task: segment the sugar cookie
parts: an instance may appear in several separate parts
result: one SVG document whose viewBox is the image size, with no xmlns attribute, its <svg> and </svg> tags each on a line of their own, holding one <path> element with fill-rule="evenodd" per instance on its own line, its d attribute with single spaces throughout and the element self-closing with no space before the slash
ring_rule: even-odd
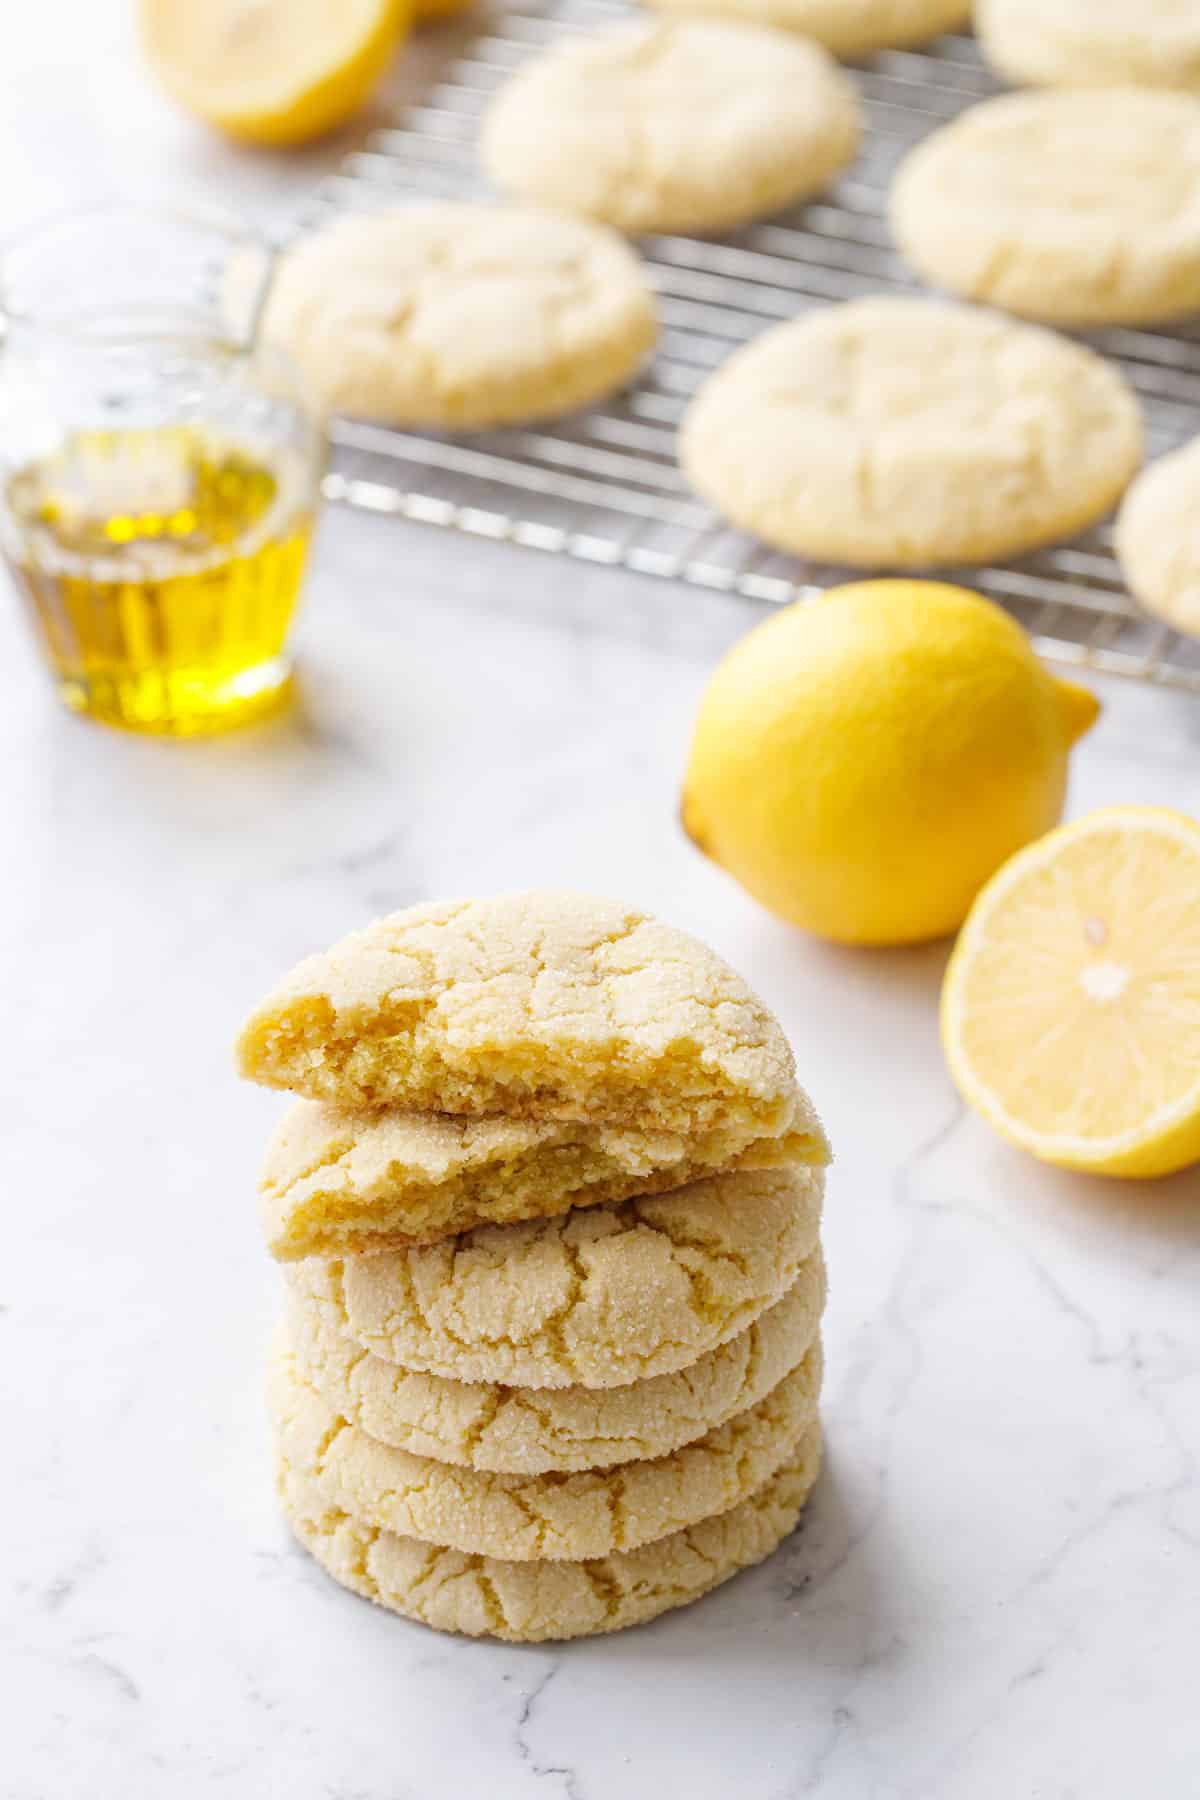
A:
<svg viewBox="0 0 1200 1800">
<path fill-rule="evenodd" d="M 377 1442 L 344 1418 L 298 1375 L 294 1358 L 281 1347 L 272 1370 L 272 1405 L 282 1453 L 290 1464 L 306 1467 L 328 1502 L 357 1520 L 443 1547 L 516 1561 L 590 1559 L 636 1548 L 732 1508 L 772 1476 L 792 1454 L 802 1433 L 814 1423 L 819 1395 L 810 1366 L 801 1364 L 753 1407 L 676 1452 L 600 1470 L 538 1475 L 496 1474 L 449 1464 Z"/>
<path fill-rule="evenodd" d="M 1148 466 L 1131 488 L 1118 515 L 1115 537 L 1117 554 L 1129 589 L 1145 608 L 1185 632 L 1200 636 L 1200 437 Z"/>
<path fill-rule="evenodd" d="M 1193 0 L 975 0 L 975 24 L 985 56 L 1000 73 L 1015 84 L 1114 87 L 1126 84 L 1200 90 L 1200 11 Z"/>
<path fill-rule="evenodd" d="M 720 1175 L 661 1196 L 580 1210 L 555 1219 L 486 1228 L 421 1249 L 331 1261 L 313 1258 L 284 1266 L 290 1285 L 318 1305 L 337 1330 L 386 1360 L 455 1380 L 535 1387 L 614 1387 L 685 1367 L 747 1328 L 792 1285 L 817 1242 L 824 1177 L 822 1170 L 798 1169 Z"/>
<path fill-rule="evenodd" d="M 853 86 L 822 49 L 800 39 L 740 23 L 685 19 L 620 27 L 593 38 L 558 43 L 524 66 L 504 87 L 485 115 L 481 144 L 483 166 L 500 187 L 525 202 L 591 217 L 629 232 L 703 232 L 727 227 L 798 202 L 819 191 L 856 152 L 860 116 Z"/>
<path fill-rule="evenodd" d="M 561 1640 L 626 1628 L 692 1602 L 739 1571 L 765 1559 L 793 1529 L 820 1470 L 821 1430 L 814 1424 L 801 1439 L 794 1457 L 750 1497 L 729 1511 L 633 1551 L 615 1553 L 597 1561 L 505 1561 L 444 1549 L 360 1523 L 329 1503 L 310 1476 L 279 1458 L 278 1481 L 285 1513 L 298 1540 L 338 1583 L 388 1609 L 444 1631 L 523 1642 Z"/>
<path fill-rule="evenodd" d="M 680 438 L 680 463 L 697 490 L 732 521 L 782 549 L 853 566 L 906 568 L 987 561 L 1070 536 L 1108 512 L 1139 465 L 1142 442 L 1139 404 L 1122 375 L 1096 354 L 1055 334 L 993 313 L 919 298 L 867 298 L 819 310 L 770 330 L 739 351 L 703 385 L 684 417 Z"/>
<path fill-rule="evenodd" d="M 899 247 L 924 278 L 975 300 L 985 300 L 1030 318 L 1074 326 L 1156 322 L 1200 310 L 1200 102 L 1184 95 L 1131 89 L 1012 94 L 975 106 L 925 140 L 903 162 L 892 190 L 890 215 Z"/>
<path fill-rule="evenodd" d="M 284 252 L 264 314 L 261 336 L 288 352 L 317 398 L 331 410 L 396 425 L 472 429 L 562 416 L 604 395 L 632 376 L 655 340 L 654 304 L 635 257 L 616 235 L 587 221 L 500 207 L 442 202 L 342 217 Z M 227 302 L 232 315 L 243 312 L 241 271 L 234 267 Z"/>
<path fill-rule="evenodd" d="M 658 11 L 734 19 L 795 32 L 815 41 L 842 58 L 865 57 L 881 49 L 919 44 L 939 34 L 964 28 L 970 16 L 970 0 L 647 0 Z"/>
<path fill-rule="evenodd" d="M 774 1167 L 793 1162 L 825 1163 L 828 1145 L 810 1104 L 797 1088 L 794 1109 L 775 1134 L 749 1136 L 736 1126 L 693 1137 L 566 1122 L 457 1117 L 428 1113 L 349 1114 L 315 1102 L 299 1101 L 286 1115 L 269 1146 L 260 1181 L 260 1206 L 268 1247 L 280 1261 L 311 1255 L 358 1254 L 425 1244 L 490 1223 L 504 1224 L 668 1190 L 721 1171 Z"/>
<path fill-rule="evenodd" d="M 392 1105 L 406 1110 L 584 1120 L 685 1133 L 743 1129 L 748 1137 L 778 1130 L 794 1103 L 795 1066 L 778 1024 L 735 973 L 705 945 L 636 909 L 574 893 L 538 891 L 416 907 L 384 918 L 302 963 L 251 1017 L 238 1043 L 241 1072 L 252 1079 L 350 1108 Z"/>
<path fill-rule="evenodd" d="M 819 1248 L 802 1265 L 794 1285 L 748 1329 L 681 1370 L 614 1388 L 527 1389 L 486 1382 L 467 1382 L 404 1369 L 367 1351 L 339 1329 L 327 1311 L 296 1293 L 289 1294 L 286 1336 L 301 1375 L 337 1412 L 377 1440 L 421 1456 L 476 1469 L 522 1475 L 589 1470 L 671 1453 L 753 1406 L 808 1357 L 814 1392 L 820 1385 L 820 1349 L 817 1337 L 827 1281 Z"/>
</svg>

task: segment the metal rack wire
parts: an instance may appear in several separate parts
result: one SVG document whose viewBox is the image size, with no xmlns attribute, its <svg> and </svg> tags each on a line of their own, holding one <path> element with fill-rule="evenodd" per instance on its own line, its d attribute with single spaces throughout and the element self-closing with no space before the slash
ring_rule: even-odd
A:
<svg viewBox="0 0 1200 1800">
<path fill-rule="evenodd" d="M 852 572 L 783 556 L 730 529 L 690 493 L 674 461 L 674 431 L 687 400 L 700 380 L 736 347 L 773 322 L 854 294 L 909 291 L 916 283 L 891 249 L 884 203 L 898 157 L 930 129 L 997 88 L 970 38 L 947 37 L 919 52 L 884 52 L 856 71 L 869 129 L 858 163 L 818 202 L 716 241 L 658 236 L 642 241 L 649 278 L 658 292 L 662 334 L 655 360 L 631 388 L 561 424 L 451 438 L 338 420 L 327 494 L 337 502 L 778 605 L 820 590 Z M 621 0 L 548 0 L 548 5 L 493 14 L 466 35 L 425 98 L 407 109 L 400 127 L 378 131 L 317 192 L 313 217 L 425 197 L 468 197 L 486 191 L 473 150 L 479 117 L 489 97 L 523 59 L 560 35 L 591 30 L 629 14 Z M 1200 693 L 1200 644 L 1141 614 L 1127 595 L 1112 553 L 1110 528 L 1102 525 L 1063 547 L 957 575 L 1010 607 L 1050 658 Z M 1200 327 L 1172 333 L 1111 328 L 1087 339 L 1120 363 L 1144 401 L 1150 452 L 1156 455 L 1200 429 L 1200 331 Z"/>
</svg>

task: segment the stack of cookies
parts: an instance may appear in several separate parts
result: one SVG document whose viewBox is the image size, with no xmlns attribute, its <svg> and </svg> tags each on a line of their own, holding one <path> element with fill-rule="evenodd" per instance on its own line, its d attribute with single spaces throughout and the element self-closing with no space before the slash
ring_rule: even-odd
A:
<svg viewBox="0 0 1200 1800">
<path fill-rule="evenodd" d="M 793 1526 L 819 1469 L 820 1318 L 826 1290 L 818 1232 L 827 1148 L 777 1022 L 729 967 L 696 940 L 628 907 L 571 894 L 531 893 L 414 908 L 385 918 L 303 963 L 251 1017 L 238 1046 L 244 1075 L 301 1094 L 269 1148 L 261 1187 L 267 1242 L 288 1276 L 287 1309 L 271 1375 L 281 1500 L 298 1538 L 337 1580 L 379 1604 L 442 1629 L 522 1641 L 565 1638 L 629 1626 L 689 1601 L 770 1552 Z"/>
</svg>

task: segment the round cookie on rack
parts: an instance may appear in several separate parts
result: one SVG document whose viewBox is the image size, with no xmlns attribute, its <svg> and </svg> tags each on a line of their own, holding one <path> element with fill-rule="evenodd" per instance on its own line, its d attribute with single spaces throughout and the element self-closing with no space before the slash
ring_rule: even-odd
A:
<svg viewBox="0 0 1200 1800">
<path fill-rule="evenodd" d="M 669 1193 L 521 1224 L 488 1227 L 420 1249 L 331 1261 L 314 1258 L 285 1266 L 289 1282 L 340 1331 L 387 1361 L 454 1380 L 539 1388 L 614 1387 L 683 1368 L 743 1331 L 790 1288 L 817 1244 L 824 1179 L 822 1169 L 796 1168 L 716 1176 Z"/>
<path fill-rule="evenodd" d="M 338 1583 L 385 1608 L 443 1631 L 522 1642 L 554 1641 L 614 1631 L 641 1623 L 696 1600 L 743 1569 L 764 1560 L 793 1529 L 818 1476 L 821 1459 L 821 1428 L 813 1423 L 779 1471 L 734 1508 L 639 1548 L 588 1561 L 552 1560 L 521 1562 L 464 1554 L 362 1523 L 331 1503 L 314 1480 L 312 1467 L 294 1466 L 280 1453 L 277 1478 L 284 1511 L 298 1540 Z"/>
<path fill-rule="evenodd" d="M 1143 607 L 1180 630 L 1200 637 L 1200 437 L 1151 464 L 1131 487 L 1118 515 L 1115 535 L 1116 551 L 1128 588 Z"/>
<path fill-rule="evenodd" d="M 272 1405 L 281 1449 L 288 1462 L 308 1466 L 329 1504 L 363 1522 L 447 1548 L 518 1561 L 583 1560 L 639 1547 L 740 1504 L 788 1460 L 803 1433 L 816 1422 L 819 1388 L 807 1366 L 798 1367 L 757 1403 L 696 1441 L 664 1456 L 569 1474 L 515 1475 L 480 1471 L 421 1457 L 374 1439 L 346 1419 L 303 1380 L 290 1353 L 281 1346 L 271 1373 Z"/>
<path fill-rule="evenodd" d="M 334 411 L 400 426 L 473 429 L 561 417 L 613 390 L 634 374 L 656 338 L 654 305 L 636 259 L 617 235 L 587 221 L 530 211 L 446 201 L 340 218 L 284 252 L 264 311 L 261 335 L 290 354 L 323 404 Z M 240 316 L 244 271 L 234 266 L 227 298 L 229 311 Z"/>
<path fill-rule="evenodd" d="M 972 299 L 985 300 L 1029 318 L 1072 326 L 1163 321 L 1200 310 L 1200 104 L 1187 95 L 1130 88 L 1009 94 L 973 107 L 923 141 L 902 163 L 891 192 L 891 220 L 899 247 L 924 278 Z"/>
<path fill-rule="evenodd" d="M 1200 9 L 1190 0 L 975 0 L 975 24 L 985 56 L 1000 74 L 1014 83 L 1060 87 L 1115 87 L 1125 85 L 1200 90 Z"/>
<path fill-rule="evenodd" d="M 723 18 L 779 28 L 811 38 L 840 58 L 865 57 L 881 49 L 916 45 L 942 33 L 964 28 L 970 16 L 970 0 L 646 0 L 656 11 Z"/>
<path fill-rule="evenodd" d="M 524 66 L 504 87 L 485 115 L 481 144 L 484 167 L 498 186 L 525 202 L 588 216 L 628 232 L 702 232 L 718 230 L 801 201 L 818 191 L 853 157 L 859 138 L 859 108 L 852 84 L 819 46 L 758 27 L 716 20 L 683 19 L 618 27 L 594 38 L 557 44 Z"/>
<path fill-rule="evenodd" d="M 755 1405 L 788 1374 L 805 1362 L 814 1393 L 820 1384 L 821 1355 L 818 1332 L 827 1284 L 819 1248 L 805 1261 L 793 1286 L 746 1330 L 683 1369 L 619 1387 L 528 1390 L 491 1382 L 467 1382 L 409 1370 L 364 1350 L 318 1307 L 292 1292 L 287 1309 L 287 1340 L 302 1377 L 341 1415 L 375 1439 L 419 1456 L 474 1469 L 524 1475 L 590 1470 L 670 1454 Z"/>
<path fill-rule="evenodd" d="M 868 298 L 822 309 L 770 330 L 739 351 L 703 384 L 685 415 L 680 434 L 680 463 L 698 491 L 731 521 L 783 550 L 851 566 L 907 568 L 982 562 L 1066 538 L 1107 513 L 1141 462 L 1142 432 L 1137 400 L 1120 372 L 1092 352 L 1051 332 L 978 309 L 920 298 Z"/>
</svg>

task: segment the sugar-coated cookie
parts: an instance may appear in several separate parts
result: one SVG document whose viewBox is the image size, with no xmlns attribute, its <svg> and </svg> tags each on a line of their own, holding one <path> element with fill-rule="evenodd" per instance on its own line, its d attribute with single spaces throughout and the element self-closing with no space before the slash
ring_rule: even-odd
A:
<svg viewBox="0 0 1200 1800">
<path fill-rule="evenodd" d="M 306 1467 L 330 1504 L 362 1522 L 448 1548 L 515 1561 L 589 1559 L 636 1548 L 727 1510 L 744 1500 L 791 1457 L 802 1433 L 814 1423 L 819 1397 L 815 1363 L 799 1365 L 759 1402 L 691 1444 L 664 1456 L 570 1474 L 517 1475 L 485 1472 L 419 1456 L 373 1439 L 330 1406 L 299 1374 L 291 1353 L 280 1345 L 271 1373 L 272 1407 L 283 1457 L 292 1465 Z"/>
<path fill-rule="evenodd" d="M 264 311 L 261 335 L 290 354 L 315 396 L 330 410 L 396 425 L 472 429 L 562 416 L 606 394 L 632 376 L 655 340 L 654 304 L 636 258 L 618 236 L 588 221 L 495 206 L 439 202 L 342 217 L 285 251 Z M 243 311 L 240 269 L 233 268 L 227 299 L 232 315 Z"/>
<path fill-rule="evenodd" d="M 921 43 L 939 34 L 965 27 L 970 15 L 970 0 L 647 0 L 657 11 L 714 16 L 785 29 L 815 40 L 837 56 L 846 58 L 861 57 L 889 47 L 902 47 Z"/>
<path fill-rule="evenodd" d="M 821 309 L 769 331 L 740 350 L 704 383 L 685 415 L 680 434 L 680 462 L 696 489 L 731 521 L 776 546 L 818 559 L 868 568 L 901 568 L 981 562 L 1066 538 L 1104 515 L 1119 497 L 1142 458 L 1142 430 L 1137 398 L 1119 371 L 1093 352 L 1053 333 L 976 308 L 917 298 L 868 298 Z"/>
<path fill-rule="evenodd" d="M 767 1168 L 792 1162 L 825 1163 L 828 1146 L 811 1104 L 797 1088 L 792 1111 L 768 1134 L 736 1121 L 694 1137 L 592 1124 L 405 1112 L 347 1113 L 316 1102 L 300 1101 L 289 1110 L 269 1145 L 260 1180 L 260 1209 L 269 1250 L 281 1261 L 311 1255 L 357 1254 L 424 1244 L 489 1223 L 504 1224 L 664 1191 L 727 1169 Z"/>
<path fill-rule="evenodd" d="M 717 1176 L 662 1196 L 582 1209 L 559 1218 L 486 1228 L 421 1249 L 329 1261 L 315 1258 L 284 1265 L 291 1286 L 319 1306 L 337 1330 L 386 1360 L 453 1380 L 534 1387 L 615 1387 L 685 1367 L 746 1329 L 792 1285 L 817 1243 L 824 1178 L 820 1169 L 788 1169 Z"/>
<path fill-rule="evenodd" d="M 892 190 L 891 217 L 898 245 L 919 273 L 938 285 L 1034 319 L 1073 326 L 1163 321 L 1200 310 L 1200 101 L 1186 95 L 1127 88 L 1009 94 L 974 107 L 921 143 L 903 162 Z"/>
<path fill-rule="evenodd" d="M 975 25 L 985 55 L 999 73 L 1014 83 L 1061 87 L 1138 85 L 1200 90 L 1200 10 L 1193 0 L 975 0 Z"/>
<path fill-rule="evenodd" d="M 765 1559 L 793 1529 L 820 1470 L 821 1430 L 815 1423 L 803 1436 L 793 1457 L 753 1494 L 732 1509 L 641 1548 L 592 1561 L 505 1561 L 444 1549 L 359 1522 L 329 1502 L 308 1471 L 279 1458 L 278 1481 L 284 1511 L 297 1538 L 337 1582 L 381 1606 L 443 1631 L 523 1642 L 561 1640 L 613 1631 L 644 1622 L 697 1599 L 741 1570 Z"/>
<path fill-rule="evenodd" d="M 353 1109 L 390 1105 L 408 1110 L 591 1121 L 686 1133 L 739 1128 L 766 1134 L 779 1129 L 794 1103 L 795 1073 L 791 1053 L 775 1019 L 736 974 L 706 945 L 632 907 L 571 892 L 538 891 L 415 907 L 386 917 L 301 963 L 252 1016 L 238 1040 L 240 1071 L 251 1079 Z"/>
<path fill-rule="evenodd" d="M 1146 609 L 1185 632 L 1200 636 L 1200 437 L 1149 465 L 1130 489 L 1118 515 L 1115 537 L 1122 572 L 1131 592 Z"/>
<path fill-rule="evenodd" d="M 814 1389 L 820 1382 L 819 1324 L 827 1285 L 819 1248 L 802 1265 L 794 1285 L 746 1330 L 681 1370 L 614 1388 L 527 1389 L 490 1382 L 469 1382 L 408 1370 L 366 1351 L 339 1328 L 327 1309 L 290 1292 L 286 1319 L 288 1344 L 304 1379 L 341 1415 L 377 1440 L 421 1456 L 469 1468 L 524 1475 L 589 1470 L 670 1454 L 754 1405 L 807 1358 Z"/>
<path fill-rule="evenodd" d="M 524 202 L 588 216 L 629 232 L 701 232 L 720 229 L 791 205 L 819 191 L 854 155 L 859 135 L 859 106 L 851 83 L 817 44 L 738 22 L 690 19 L 620 26 L 594 38 L 557 43 L 524 66 L 503 88 L 485 117 L 480 148 L 485 168 L 500 187 Z"/>
</svg>

